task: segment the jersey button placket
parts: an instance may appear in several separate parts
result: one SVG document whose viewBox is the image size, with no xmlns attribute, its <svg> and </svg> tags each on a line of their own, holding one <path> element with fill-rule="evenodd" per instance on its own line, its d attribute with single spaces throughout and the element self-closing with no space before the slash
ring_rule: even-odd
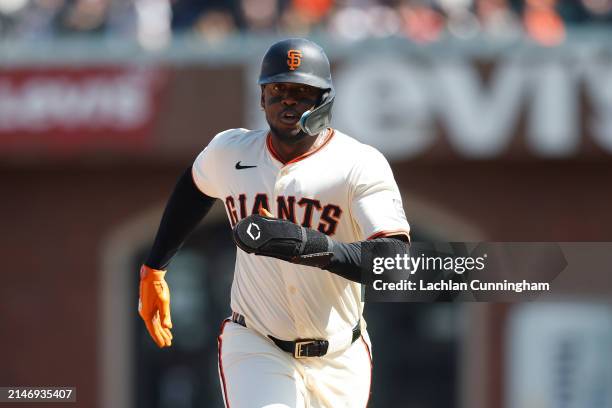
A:
<svg viewBox="0 0 612 408">
<path fill-rule="evenodd" d="M 283 193 L 285 188 L 287 185 L 287 180 L 289 172 L 289 169 L 286 167 L 282 167 L 277 176 L 275 181 L 274 192 L 275 200 L 278 195 Z"/>
<path fill-rule="evenodd" d="M 288 294 L 289 311 L 293 321 L 295 329 L 298 334 L 304 332 L 304 326 L 299 321 L 296 311 L 299 311 L 301 306 L 296 304 L 296 295 L 298 294 L 298 290 L 295 284 L 293 283 L 292 274 L 288 275 L 285 275 L 285 288 Z M 277 175 L 274 186 L 274 202 L 276 202 L 277 197 L 280 195 L 286 195 L 285 189 L 289 182 L 292 165 L 288 165 L 281 168 Z"/>
<path fill-rule="evenodd" d="M 302 329 L 300 329 L 301 325 L 299 322 L 299 317 L 296 312 L 300 310 L 300 306 L 296 304 L 296 300 L 297 288 L 292 284 L 289 279 L 286 283 L 286 290 L 288 293 L 287 299 L 289 307 L 289 311 L 296 331 L 299 335 Z"/>
<path fill-rule="evenodd" d="M 287 300 L 289 305 L 289 309 L 294 325 L 296 332 L 298 336 L 303 332 L 303 325 L 300 324 L 300 312 L 303 307 L 300 303 L 300 298 L 299 293 L 294 277 L 295 273 L 285 274 L 285 288 L 287 295 Z"/>
</svg>

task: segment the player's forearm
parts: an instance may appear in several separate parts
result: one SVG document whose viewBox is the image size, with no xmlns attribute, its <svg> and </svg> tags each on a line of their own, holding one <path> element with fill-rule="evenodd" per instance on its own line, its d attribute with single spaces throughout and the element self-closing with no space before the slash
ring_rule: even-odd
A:
<svg viewBox="0 0 612 408">
<path fill-rule="evenodd" d="M 331 251 L 332 255 L 327 265 L 321 268 L 355 282 L 364 283 L 366 277 L 362 275 L 361 271 L 362 255 L 362 246 L 366 241 L 361 241 L 350 243 L 343 243 L 332 239 L 332 246 Z M 399 238 L 391 237 L 386 237 L 382 238 L 378 238 L 367 241 L 370 243 L 385 243 L 394 254 L 400 254 L 408 253 L 409 248 L 406 242 Z"/>
<path fill-rule="evenodd" d="M 361 275 L 361 264 L 362 246 L 366 241 L 343 243 L 332 239 L 319 231 L 299 226 L 288 221 L 257 215 L 252 215 L 240 221 L 233 230 L 234 240 L 239 247 L 246 252 L 281 259 L 293 263 L 321 268 L 355 282 L 364 283 L 365 276 Z M 408 252 L 408 243 L 399 238 L 378 238 L 366 242 L 385 242 L 394 254 L 403 254 Z"/>
<path fill-rule="evenodd" d="M 145 263 L 149 267 L 161 270 L 165 269 L 185 240 L 211 208 L 214 203 L 215 199 L 204 194 L 198 189 L 192 178 L 191 167 L 189 167 L 179 179 L 167 204 L 158 229 L 153 245 Z"/>
</svg>

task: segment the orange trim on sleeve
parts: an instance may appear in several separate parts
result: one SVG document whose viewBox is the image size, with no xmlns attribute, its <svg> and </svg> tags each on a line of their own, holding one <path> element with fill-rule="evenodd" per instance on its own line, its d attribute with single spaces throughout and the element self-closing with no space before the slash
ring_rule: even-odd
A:
<svg viewBox="0 0 612 408">
<path fill-rule="evenodd" d="M 283 160 L 274 148 L 272 144 L 271 137 L 270 133 L 268 133 L 266 141 L 266 145 L 269 151 L 273 157 L 284 165 L 286 165 L 294 163 L 304 159 L 314 154 L 319 151 L 329 143 L 333 137 L 335 133 L 334 129 L 328 128 L 329 132 L 325 140 L 321 145 L 316 148 L 305 153 L 287 162 L 283 161 Z"/>
<path fill-rule="evenodd" d="M 376 238 L 387 237 L 395 235 L 405 235 L 408 239 L 409 243 L 411 241 L 409 231 L 403 230 L 404 229 L 399 229 L 397 230 L 386 230 L 380 231 L 374 234 L 367 238 L 367 240 L 375 239 Z"/>
</svg>

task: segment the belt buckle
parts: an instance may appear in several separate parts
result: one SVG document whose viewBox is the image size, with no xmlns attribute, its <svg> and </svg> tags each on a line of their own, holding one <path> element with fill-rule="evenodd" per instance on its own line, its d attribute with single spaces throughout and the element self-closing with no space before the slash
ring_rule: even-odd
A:
<svg viewBox="0 0 612 408">
<path fill-rule="evenodd" d="M 303 351 L 305 346 L 311 345 L 316 343 L 316 340 L 304 340 L 302 341 L 296 341 L 295 344 L 294 354 L 294 358 L 299 359 L 309 357 L 302 354 Z"/>
</svg>

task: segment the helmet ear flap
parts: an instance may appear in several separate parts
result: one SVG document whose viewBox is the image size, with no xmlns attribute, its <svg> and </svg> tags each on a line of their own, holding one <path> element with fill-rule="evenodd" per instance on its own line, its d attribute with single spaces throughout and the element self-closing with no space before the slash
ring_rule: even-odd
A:
<svg viewBox="0 0 612 408">
<path fill-rule="evenodd" d="M 331 90 L 329 89 L 324 89 L 320 94 L 320 95 L 317 102 L 317 106 L 319 106 L 323 104 L 324 102 L 329 96 Z"/>
</svg>

